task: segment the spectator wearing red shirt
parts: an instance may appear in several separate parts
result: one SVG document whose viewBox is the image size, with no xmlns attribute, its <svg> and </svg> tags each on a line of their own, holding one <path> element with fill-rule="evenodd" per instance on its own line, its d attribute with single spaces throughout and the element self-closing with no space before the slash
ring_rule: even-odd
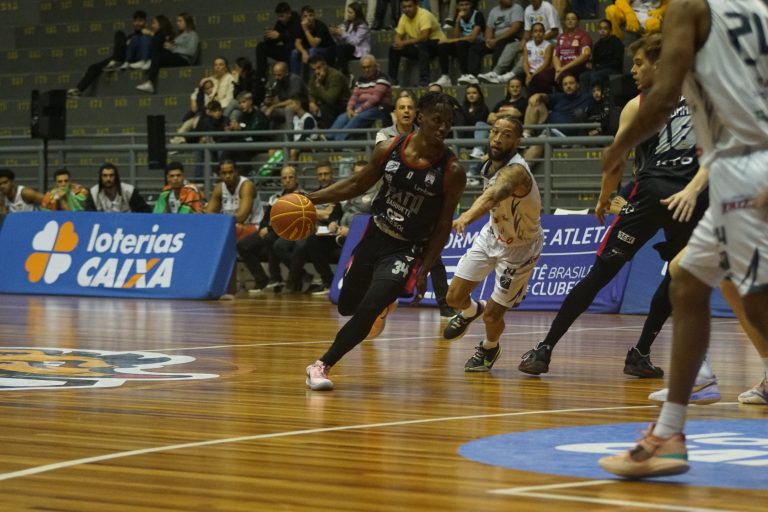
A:
<svg viewBox="0 0 768 512">
<path fill-rule="evenodd" d="M 564 28 L 563 33 L 558 36 L 553 58 L 553 63 L 555 70 L 555 80 L 559 83 L 564 75 L 571 75 L 578 79 L 578 76 L 585 70 L 591 54 L 592 40 L 590 35 L 579 27 L 579 20 L 577 14 L 573 11 L 568 11 L 565 16 Z"/>
</svg>

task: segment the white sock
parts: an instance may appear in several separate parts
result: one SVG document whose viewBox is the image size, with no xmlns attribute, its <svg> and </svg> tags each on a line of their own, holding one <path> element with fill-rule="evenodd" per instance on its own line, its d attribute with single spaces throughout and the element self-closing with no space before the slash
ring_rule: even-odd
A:
<svg viewBox="0 0 768 512">
<path fill-rule="evenodd" d="M 687 406 L 666 401 L 663 405 L 656 425 L 652 434 L 658 437 L 666 438 L 678 433 L 682 433 L 685 422 Z"/>
<path fill-rule="evenodd" d="M 470 318 L 476 315 L 477 314 L 478 304 L 477 302 L 470 298 L 470 306 L 461 312 L 462 316 L 466 319 Z"/>
<path fill-rule="evenodd" d="M 716 379 L 716 378 L 709 362 L 708 355 L 707 354 L 700 368 L 695 381 L 695 385 L 702 385 L 708 382 Z"/>
<path fill-rule="evenodd" d="M 489 341 L 486 337 L 481 343 L 482 348 L 486 349 L 487 350 L 491 350 L 499 346 L 499 342 L 498 340 L 494 341 Z"/>
</svg>

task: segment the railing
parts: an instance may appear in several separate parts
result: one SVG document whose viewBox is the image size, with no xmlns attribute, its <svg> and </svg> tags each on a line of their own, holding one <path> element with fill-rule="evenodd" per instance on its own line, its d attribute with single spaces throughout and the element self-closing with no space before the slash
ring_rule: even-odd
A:
<svg viewBox="0 0 768 512">
<path fill-rule="evenodd" d="M 221 132 L 200 132 L 172 133 L 167 136 L 201 137 L 205 136 L 235 138 L 253 137 L 255 141 L 171 144 L 166 145 L 169 151 L 188 152 L 200 152 L 203 170 L 202 179 L 205 192 L 210 193 L 214 183 L 215 151 L 248 151 L 263 152 L 279 149 L 283 150 L 285 158 L 280 164 L 291 163 L 288 159 L 289 149 L 310 150 L 330 150 L 362 152 L 369 157 L 373 149 L 372 143 L 378 129 L 366 129 L 317 130 L 310 133 L 345 133 L 364 138 L 360 140 L 332 141 L 307 141 L 293 142 L 293 138 L 298 132 L 290 130 Z M 120 164 L 122 179 L 131 183 L 157 182 L 161 175 L 146 176 L 140 171 L 144 168 L 143 157 L 147 153 L 146 133 L 127 134 L 100 134 L 72 136 L 65 141 L 49 141 L 48 157 L 65 166 L 69 154 L 76 153 L 111 154 L 104 159 L 111 160 L 120 155 L 126 155 L 127 159 Z M 577 146 L 600 150 L 612 142 L 612 136 L 582 136 L 564 137 L 552 136 L 552 129 L 586 129 L 596 127 L 596 124 L 561 124 L 557 125 L 526 125 L 526 129 L 541 130 L 541 136 L 521 140 L 521 145 L 540 145 L 544 147 L 543 157 L 539 160 L 543 165 L 538 171 L 544 211 L 549 213 L 552 209 L 553 153 L 556 147 Z M 13 167 L 17 172 L 17 180 L 43 190 L 49 188 L 44 182 L 44 150 L 42 141 L 16 136 L 0 137 L 0 157 L 11 155 L 17 158 L 27 155 L 36 163 L 21 163 Z M 460 150 L 486 144 L 487 140 L 459 136 L 460 134 L 485 129 L 478 127 L 454 127 L 452 138 L 446 140 L 447 144 Z M 35 177 L 22 173 L 24 169 L 35 171 Z M 275 178 L 253 176 L 254 180 Z M 247 162 L 251 165 L 259 165 L 264 162 Z M 282 139 L 267 141 L 263 138 Z M 598 169 L 594 176 L 600 176 Z"/>
</svg>

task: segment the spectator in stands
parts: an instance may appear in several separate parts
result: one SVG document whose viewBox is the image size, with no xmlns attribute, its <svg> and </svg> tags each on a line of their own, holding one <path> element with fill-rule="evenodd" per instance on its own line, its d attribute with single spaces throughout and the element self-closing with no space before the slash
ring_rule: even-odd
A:
<svg viewBox="0 0 768 512">
<path fill-rule="evenodd" d="M 613 34 L 623 41 L 624 37 L 624 30 L 646 36 L 660 31 L 663 17 L 669 5 L 669 0 L 615 0 L 614 5 L 607 6 L 605 12 L 606 18 L 611 21 Z"/>
<path fill-rule="evenodd" d="M 605 134 L 608 130 L 608 118 L 605 105 L 604 97 L 602 91 L 602 87 L 599 83 L 595 83 L 591 88 L 592 97 L 595 102 L 587 109 L 585 122 L 591 122 L 600 123 L 599 127 L 589 129 L 587 135 L 592 136 Z"/>
<path fill-rule="evenodd" d="M 523 67 L 525 74 L 525 84 L 531 94 L 538 93 L 550 93 L 553 87 L 555 71 L 553 65 L 553 46 L 550 41 L 545 39 L 544 35 L 545 29 L 543 24 L 539 23 L 534 23 L 531 30 L 532 34 L 532 38 L 526 42 L 526 50 L 523 56 Z"/>
<path fill-rule="evenodd" d="M 348 61 L 360 59 L 364 55 L 371 54 L 371 47 L 370 40 L 371 36 L 369 27 L 365 19 L 361 3 L 357 1 L 353 1 L 346 8 L 345 21 L 340 25 L 335 27 L 331 27 L 331 33 L 337 38 L 336 53 L 336 66 L 346 78 L 350 75 Z"/>
<path fill-rule="evenodd" d="M 88 194 L 88 190 L 84 187 L 71 181 L 70 173 L 67 169 L 63 168 L 57 170 L 54 174 L 55 187 L 45 195 L 40 208 L 53 211 L 84 211 Z"/>
<path fill-rule="evenodd" d="M 541 23 L 544 27 L 545 33 L 543 38 L 554 43 L 561 29 L 560 17 L 554 6 L 549 2 L 545 2 L 542 0 L 530 0 L 530 1 L 524 12 L 524 26 L 525 32 L 524 37 L 524 41 L 530 40 L 532 27 L 534 23 Z"/>
<path fill-rule="evenodd" d="M 330 204 L 315 205 L 317 213 L 316 231 L 305 240 L 298 242 L 299 246 L 306 244 L 303 252 L 300 246 L 292 255 L 291 275 L 298 277 L 307 258 L 312 262 L 314 268 L 320 276 L 322 284 L 310 286 L 308 291 L 315 295 L 328 295 L 333 276 L 331 264 L 338 261 L 339 253 L 335 238 L 339 222 L 343 214 L 342 206 L 338 203 L 328 203 Z M 333 168 L 329 161 L 317 163 L 316 170 L 316 177 L 319 185 L 317 190 L 325 188 L 334 183 Z"/>
<path fill-rule="evenodd" d="M 133 12 L 132 23 L 133 31 L 128 36 L 122 31 L 116 31 L 113 38 L 112 54 L 108 58 L 90 65 L 76 87 L 67 91 L 68 97 L 76 97 L 82 94 L 91 84 L 95 82 L 103 71 L 115 71 L 119 69 L 127 69 L 130 63 L 143 62 L 149 60 L 151 37 L 143 32 L 146 27 L 147 13 L 141 10 Z"/>
<path fill-rule="evenodd" d="M 460 119 L 454 123 L 454 127 L 460 138 L 468 138 L 467 134 L 471 130 L 463 131 L 455 128 L 465 126 L 485 126 L 489 116 L 489 110 L 485 102 L 485 99 L 481 89 L 478 85 L 467 85 L 465 92 L 465 97 L 462 103 Z M 477 147 L 472 150 L 471 155 L 472 158 L 482 158 L 484 151 L 482 147 Z M 478 132 L 474 132 L 474 137 L 478 139 Z M 481 135 L 486 132 L 480 132 Z"/>
<path fill-rule="evenodd" d="M 319 127 L 324 128 L 329 128 L 336 118 L 345 111 L 346 105 L 350 97 L 350 91 L 347 77 L 337 69 L 330 67 L 322 56 L 315 56 L 310 59 L 309 64 L 313 74 L 308 86 L 310 105 L 309 111 L 317 120 Z"/>
<path fill-rule="evenodd" d="M 375 57 L 371 55 L 366 55 L 361 58 L 361 75 L 357 80 L 347 103 L 346 111 L 338 116 L 332 125 L 330 129 L 344 129 L 365 128 L 371 126 L 376 120 L 386 121 L 392 108 L 391 84 L 388 78 L 379 71 Z M 340 132 L 328 134 L 327 138 L 331 140 L 347 140 L 349 133 Z"/>
<path fill-rule="evenodd" d="M 269 121 L 271 129 L 289 129 L 292 125 L 293 113 L 289 107 L 290 98 L 300 94 L 306 94 L 306 87 L 301 78 L 297 75 L 289 72 L 286 62 L 276 62 L 273 66 L 273 76 L 274 80 L 269 88 L 269 92 L 264 102 L 262 110 L 267 117 Z"/>
<path fill-rule="evenodd" d="M 399 0 L 376 0 L 376 5 L 373 24 L 372 23 L 371 30 L 375 31 L 384 30 L 390 30 L 397 25 L 400 17 L 400 5 Z M 384 20 L 385 18 L 387 7 L 390 7 L 391 24 L 386 24 Z"/>
<path fill-rule="evenodd" d="M 206 105 L 212 101 L 213 101 L 214 91 L 214 84 L 212 80 L 208 79 L 203 79 L 198 87 L 196 87 L 190 97 L 190 110 L 182 117 L 182 123 L 198 115 L 204 111 Z"/>
<path fill-rule="evenodd" d="M 579 75 L 586 70 L 591 55 L 592 39 L 590 35 L 579 27 L 579 20 L 575 12 L 567 11 L 565 15 L 563 32 L 558 36 L 553 55 L 553 64 L 555 71 L 555 81 L 559 83 L 562 76 L 568 74 L 572 75 L 578 80 Z"/>
<path fill-rule="evenodd" d="M 243 238 L 237 243 L 237 250 L 238 254 L 254 278 L 256 286 L 248 291 L 250 295 L 259 294 L 264 288 L 278 290 L 283 287 L 280 266 L 280 261 L 273 250 L 273 246 L 278 240 L 291 245 L 293 242 L 279 238 L 270 225 L 270 209 L 280 197 L 286 194 L 298 191 L 298 181 L 296 169 L 292 166 L 285 166 L 281 169 L 280 176 L 282 190 L 272 195 L 264 207 L 264 214 L 257 232 Z M 265 273 L 261 265 L 262 261 L 268 261 L 269 275 Z M 290 259 L 284 262 L 286 266 L 290 268 Z"/>
<path fill-rule="evenodd" d="M 140 91 L 154 94 L 160 68 L 188 66 L 194 64 L 197 59 L 199 48 L 199 37 L 195 30 L 194 18 L 188 13 L 182 12 L 177 17 L 176 21 L 178 33 L 169 40 L 165 31 L 156 33 L 152 39 L 151 63 L 146 81 L 136 87 Z"/>
<path fill-rule="evenodd" d="M 481 58 L 484 46 L 483 35 L 485 31 L 485 19 L 482 13 L 476 9 L 471 0 L 459 0 L 457 22 L 453 28 L 451 36 L 440 41 L 438 45 L 438 55 L 442 74 L 437 81 L 443 88 L 452 86 L 450 75 L 450 62 L 449 57 L 453 56 L 458 62 L 461 74 L 458 80 L 459 85 L 477 84 L 481 63 Z"/>
<path fill-rule="evenodd" d="M 623 44 L 619 38 L 612 34 L 611 23 L 608 19 L 604 19 L 599 22 L 598 29 L 599 38 L 594 44 L 591 59 L 587 66 L 588 70 L 582 73 L 579 78 L 581 90 L 589 90 L 595 84 L 605 85 L 610 76 L 616 74 L 621 74 L 623 69 L 623 62 L 625 49 Z"/>
<path fill-rule="evenodd" d="M 392 125 L 381 129 L 377 133 L 375 139 L 375 144 L 378 145 L 402 134 L 408 134 L 416 129 L 415 120 L 416 115 L 415 108 L 416 101 L 414 96 L 409 90 L 401 90 L 395 103 L 395 107 L 393 111 L 393 117 L 394 121 Z"/>
<path fill-rule="evenodd" d="M 521 41 L 524 35 L 523 10 L 522 6 L 512 0 L 499 0 L 499 5 L 493 8 L 489 13 L 485 36 L 485 53 L 491 52 L 493 55 L 492 59 L 494 67 L 490 72 L 478 75 L 479 80 L 491 83 L 503 83 L 512 77 L 507 75 L 520 61 L 523 48 Z M 482 55 L 471 56 L 481 61 Z"/>
<path fill-rule="evenodd" d="M 293 120 L 294 142 L 308 142 L 324 140 L 323 136 L 318 130 L 318 126 L 316 120 L 309 111 L 309 100 L 307 96 L 303 94 L 298 94 L 290 98 L 288 108 L 294 113 Z M 290 150 L 290 158 L 293 162 L 297 160 L 302 150 L 293 146 Z"/>
<path fill-rule="evenodd" d="M 520 78 L 513 78 L 508 81 L 506 96 L 495 105 L 487 118 L 488 127 L 492 126 L 499 115 L 510 115 L 523 124 L 528 102 L 528 97 L 523 83 Z M 483 139 L 487 139 L 487 134 Z"/>
<path fill-rule="evenodd" d="M 438 44 L 445 36 L 435 16 L 429 11 L 418 6 L 415 0 L 401 0 L 401 8 L 402 14 L 395 30 L 394 40 L 389 50 L 389 74 L 393 84 L 397 85 L 398 70 L 401 57 L 417 61 L 419 69 L 419 86 L 425 86 L 430 82 L 430 60 L 437 56 Z"/>
<path fill-rule="evenodd" d="M 532 94 L 529 100 L 526 115 L 525 124 L 563 124 L 582 123 L 586 121 L 589 110 L 594 107 L 595 101 L 590 91 L 580 91 L 578 81 L 571 75 L 566 75 L 562 80 L 562 93 L 545 94 L 541 93 Z M 544 147 L 537 145 L 529 147 L 524 156 L 527 162 L 540 157 Z M 561 128 L 551 130 L 553 135 L 579 135 L 577 130 Z M 525 137 L 529 137 L 531 132 L 525 131 Z"/>
<path fill-rule="evenodd" d="M 563 92 L 549 95 L 540 95 L 539 101 L 543 101 L 549 104 L 550 111 L 546 123 L 551 124 L 578 123 L 585 121 L 588 109 L 593 105 L 595 101 L 590 91 L 581 91 L 575 78 L 571 75 L 566 75 L 562 81 Z M 564 133 L 576 136 L 576 132 L 561 130 Z M 538 103 L 534 96 L 529 102 L 529 105 Z"/>
<path fill-rule="evenodd" d="M 0 171 L 0 198 L 2 198 L 2 203 L 0 203 L 0 213 L 3 214 L 37 210 L 44 198 L 43 194 L 31 188 L 15 184 L 15 172 L 3 167 Z"/>
<path fill-rule="evenodd" d="M 237 108 L 239 102 L 237 99 L 241 93 L 246 92 L 255 93 L 257 80 L 253 65 L 250 60 L 244 57 L 238 57 L 231 71 L 234 81 L 234 95 L 235 99 L 234 106 L 228 113 L 225 108 L 225 115 L 228 119 L 237 121 L 241 112 Z"/>
<path fill-rule="evenodd" d="M 263 206 L 256 193 L 255 187 L 252 181 L 240 175 L 234 160 L 223 160 L 218 167 L 218 174 L 221 181 L 216 184 L 205 210 L 207 214 L 218 213 L 234 216 L 236 224 L 236 236 L 238 240 L 255 233 L 259 224 L 262 220 L 264 215 Z"/>
<path fill-rule="evenodd" d="M 335 51 L 336 43 L 327 25 L 316 18 L 314 8 L 306 4 L 301 10 L 301 31 L 295 42 L 295 48 L 291 51 L 290 64 L 291 73 L 298 75 L 304 79 L 307 75 L 307 66 L 310 58 L 317 55 L 322 56 L 329 62 L 333 63 L 335 59 Z"/>
<path fill-rule="evenodd" d="M 202 213 L 202 198 L 200 193 L 196 186 L 186 183 L 184 176 L 184 167 L 180 162 L 174 161 L 169 163 L 166 167 L 165 179 L 166 183 L 154 206 L 153 213 L 171 213 L 175 214 Z"/>
<path fill-rule="evenodd" d="M 211 100 L 217 100 L 224 110 L 224 117 L 229 118 L 227 112 L 231 113 L 237 107 L 237 103 L 234 98 L 235 84 L 235 77 L 230 73 L 227 59 L 223 57 L 219 56 L 214 59 L 212 75 L 202 79 L 200 83 L 201 85 L 207 81 L 211 81 L 213 84 L 212 96 Z"/>
<path fill-rule="evenodd" d="M 260 131 L 268 129 L 268 121 L 266 117 L 259 109 L 255 107 L 252 93 L 248 91 L 243 91 L 237 96 L 238 108 L 238 115 L 230 119 L 227 129 L 230 133 L 241 131 Z M 239 162 L 250 162 L 260 151 L 245 149 L 238 150 L 227 150 L 223 152 L 222 159 L 229 159 Z M 259 138 L 251 134 L 243 136 L 232 136 L 227 138 L 231 142 L 254 142 Z M 250 172 L 250 166 L 243 166 L 241 170 Z"/>
<path fill-rule="evenodd" d="M 117 168 L 114 164 L 107 162 L 100 166 L 98 175 L 99 179 L 98 184 L 92 187 L 85 203 L 85 211 L 113 212 L 124 213 L 129 212 L 148 213 L 152 210 L 135 186 L 122 182 Z"/>
<path fill-rule="evenodd" d="M 301 36 L 301 17 L 297 12 L 293 11 L 288 3 L 280 1 L 275 8 L 277 20 L 273 28 L 266 30 L 263 40 L 257 44 L 255 66 L 257 82 L 254 97 L 256 104 L 260 104 L 264 99 L 266 88 L 267 76 L 269 68 L 268 63 L 269 58 L 279 62 L 289 62 L 291 52 L 295 47 L 295 40 Z"/>
</svg>

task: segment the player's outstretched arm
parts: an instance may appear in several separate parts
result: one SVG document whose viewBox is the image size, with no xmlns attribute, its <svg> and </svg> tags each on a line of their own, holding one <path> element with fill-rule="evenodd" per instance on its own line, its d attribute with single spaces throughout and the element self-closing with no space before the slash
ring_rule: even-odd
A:
<svg viewBox="0 0 768 512">
<path fill-rule="evenodd" d="M 382 176 L 385 156 L 389 149 L 384 143 L 374 147 L 371 159 L 361 172 L 339 181 L 323 189 L 307 194 L 307 197 L 315 204 L 321 204 L 336 203 L 362 195 L 370 189 Z"/>
<path fill-rule="evenodd" d="M 523 166 L 518 163 L 498 170 L 497 178 L 493 186 L 485 190 L 482 195 L 478 197 L 469 209 L 458 217 L 453 223 L 453 229 L 462 235 L 467 226 L 487 213 L 502 201 L 510 197 L 524 197 L 530 192 L 532 185 L 532 178 Z"/>
</svg>

